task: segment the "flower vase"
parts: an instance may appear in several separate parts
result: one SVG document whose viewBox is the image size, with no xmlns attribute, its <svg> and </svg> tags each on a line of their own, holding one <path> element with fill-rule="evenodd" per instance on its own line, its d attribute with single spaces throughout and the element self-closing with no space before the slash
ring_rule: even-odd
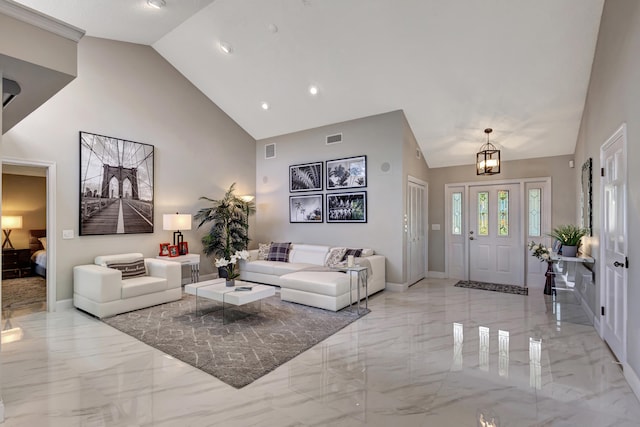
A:
<svg viewBox="0 0 640 427">
<path fill-rule="evenodd" d="M 226 281 L 226 287 L 234 287 L 235 285 L 235 279 L 231 279 L 227 278 Z"/>
</svg>

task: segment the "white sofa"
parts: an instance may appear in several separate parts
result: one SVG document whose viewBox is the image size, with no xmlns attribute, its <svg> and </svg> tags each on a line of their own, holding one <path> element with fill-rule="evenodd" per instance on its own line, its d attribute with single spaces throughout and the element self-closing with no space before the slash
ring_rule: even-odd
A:
<svg viewBox="0 0 640 427">
<path fill-rule="evenodd" d="M 145 276 L 122 279 L 122 272 L 113 268 L 106 267 L 107 263 L 116 262 L 124 262 L 143 258 L 142 253 L 128 253 L 116 255 L 99 256 L 94 259 L 94 264 L 88 265 L 75 266 L 73 270 L 74 274 L 74 306 L 99 318 L 107 317 L 126 312 L 181 299 L 182 295 L 181 280 L 181 264 L 163 259 L 145 258 L 144 263 L 146 271 Z"/>
<path fill-rule="evenodd" d="M 240 263 L 240 279 L 242 280 L 279 286 L 281 290 L 281 300 L 289 301 L 334 311 L 338 311 L 349 304 L 349 293 L 350 279 L 349 274 L 334 271 L 321 271 L 331 247 L 327 246 L 304 244 L 292 244 L 289 254 L 289 262 L 258 260 L 258 250 L 251 250 L 249 259 Z M 371 272 L 368 279 L 368 295 L 384 290 L 386 284 L 385 263 L 385 257 L 380 255 L 374 255 L 372 250 L 365 249 L 361 258 L 366 260 L 371 266 Z M 352 301 L 357 301 L 356 277 L 353 277 Z M 363 287 L 360 293 L 361 298 L 366 297 Z"/>
</svg>

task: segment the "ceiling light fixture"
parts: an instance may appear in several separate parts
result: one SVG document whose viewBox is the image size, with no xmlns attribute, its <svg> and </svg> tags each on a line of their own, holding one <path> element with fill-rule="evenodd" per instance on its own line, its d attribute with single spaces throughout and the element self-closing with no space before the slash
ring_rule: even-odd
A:
<svg viewBox="0 0 640 427">
<path fill-rule="evenodd" d="M 493 132 L 491 128 L 487 128 L 483 131 L 487 134 L 487 142 L 481 146 L 480 150 L 476 155 L 476 167 L 477 175 L 490 175 L 499 174 L 501 165 L 500 158 L 500 151 L 494 145 L 489 142 L 489 134 Z"/>
<path fill-rule="evenodd" d="M 270 107 L 268 103 L 266 102 L 262 102 L 261 104 L 261 108 L 264 110 L 268 110 Z"/>
<path fill-rule="evenodd" d="M 314 96 L 318 94 L 319 90 L 317 86 L 313 85 L 309 86 L 309 93 Z"/>
<path fill-rule="evenodd" d="M 161 8 L 166 6 L 166 1 L 164 0 L 147 0 L 147 4 L 151 7 L 155 8 L 156 9 L 161 9 Z"/>
<path fill-rule="evenodd" d="M 219 47 L 222 52 L 226 54 L 232 54 L 233 52 L 233 48 L 229 43 L 222 41 L 220 42 L 219 43 Z"/>
</svg>

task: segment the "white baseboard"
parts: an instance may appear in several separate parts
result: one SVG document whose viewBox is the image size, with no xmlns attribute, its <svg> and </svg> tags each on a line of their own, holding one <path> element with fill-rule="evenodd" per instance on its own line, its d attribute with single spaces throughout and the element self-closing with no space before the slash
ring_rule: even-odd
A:
<svg viewBox="0 0 640 427">
<path fill-rule="evenodd" d="M 598 316 L 594 317 L 594 322 L 593 320 L 594 327 L 596 330 L 599 336 L 604 340 L 603 335 L 601 327 L 600 318 L 601 317 Z"/>
<path fill-rule="evenodd" d="M 3 423 L 5 419 L 5 408 L 3 400 L 2 400 L 0 396 L 0 423 Z"/>
<path fill-rule="evenodd" d="M 408 288 L 408 284 L 406 283 L 397 283 L 387 282 L 386 281 L 385 290 L 392 292 L 403 292 L 407 290 Z"/>
<path fill-rule="evenodd" d="M 446 272 L 433 271 L 429 271 L 427 277 L 432 278 L 442 279 L 446 279 L 447 277 L 445 273 Z"/>
<path fill-rule="evenodd" d="M 73 300 L 71 299 L 67 299 L 63 300 L 60 300 L 56 302 L 55 311 L 61 311 L 73 308 Z"/>
<path fill-rule="evenodd" d="M 593 312 L 591 310 L 587 302 L 583 297 L 582 294 L 578 294 L 580 295 L 581 304 L 583 309 L 587 315 L 591 323 L 595 325 L 595 316 Z"/>
<path fill-rule="evenodd" d="M 624 376 L 638 400 L 640 400 L 640 380 L 637 374 L 629 364 L 625 363 L 623 365 L 623 372 Z"/>
</svg>

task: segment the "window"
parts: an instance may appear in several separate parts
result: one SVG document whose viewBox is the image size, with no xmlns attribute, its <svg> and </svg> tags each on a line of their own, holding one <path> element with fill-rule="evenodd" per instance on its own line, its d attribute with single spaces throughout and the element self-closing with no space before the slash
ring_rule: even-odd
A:
<svg viewBox="0 0 640 427">
<path fill-rule="evenodd" d="M 477 207 L 478 214 L 478 235 L 483 236 L 489 236 L 489 227 L 488 220 L 489 212 L 488 208 L 489 198 L 489 192 L 478 192 L 478 209 Z"/>
<path fill-rule="evenodd" d="M 528 190 L 528 235 L 532 237 L 541 237 L 541 198 L 542 188 L 532 188 Z"/>
<path fill-rule="evenodd" d="M 509 236 L 509 190 L 498 190 L 498 236 Z"/>
<path fill-rule="evenodd" d="M 452 235 L 462 235 L 462 192 L 454 192 L 452 195 Z"/>
</svg>

